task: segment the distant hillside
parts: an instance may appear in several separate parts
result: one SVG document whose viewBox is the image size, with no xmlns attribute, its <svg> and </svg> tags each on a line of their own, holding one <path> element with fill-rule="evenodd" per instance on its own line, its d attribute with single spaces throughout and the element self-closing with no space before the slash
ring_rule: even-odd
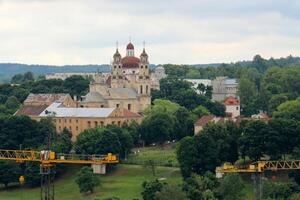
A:
<svg viewBox="0 0 300 200">
<path fill-rule="evenodd" d="M 36 75 L 44 75 L 49 73 L 62 72 L 95 72 L 98 70 L 101 72 L 107 72 L 111 71 L 109 65 L 105 64 L 101 65 L 71 65 L 61 66 L 41 65 L 32 65 L 20 64 L 4 63 L 0 63 L 0 82 L 9 82 L 12 76 L 19 73 L 23 73 L 29 71 L 33 72 Z"/>
</svg>

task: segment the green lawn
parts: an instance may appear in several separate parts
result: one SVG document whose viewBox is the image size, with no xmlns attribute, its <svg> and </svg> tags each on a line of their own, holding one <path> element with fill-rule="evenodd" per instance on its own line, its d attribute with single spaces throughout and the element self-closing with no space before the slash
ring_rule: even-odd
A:
<svg viewBox="0 0 300 200">
<path fill-rule="evenodd" d="M 135 154 L 134 153 L 129 155 L 128 160 L 125 162 L 131 163 L 138 164 L 142 165 L 146 160 L 152 160 L 159 165 L 164 166 L 178 166 L 178 162 L 176 158 L 175 145 L 173 146 L 169 146 L 162 149 L 161 147 L 153 147 L 139 148 L 139 152 Z M 133 150 L 136 151 L 138 150 Z"/>
<path fill-rule="evenodd" d="M 151 172 L 142 168 L 141 166 L 133 165 L 118 165 L 116 170 L 112 173 L 104 176 L 100 176 L 101 181 L 102 185 L 96 189 L 95 194 L 87 196 L 80 194 L 77 186 L 74 181 L 75 177 L 76 170 L 72 170 L 61 178 L 55 183 L 55 194 L 56 200 L 88 200 L 101 199 L 105 197 L 115 196 L 119 197 L 123 200 L 131 200 L 135 198 L 141 199 L 142 182 L 146 180 L 150 180 L 154 179 Z M 39 200 L 40 190 L 38 187 L 34 189 L 27 189 L 19 190 L 21 189 L 0 190 L 0 200 Z M 157 167 L 157 178 L 165 178 L 165 181 L 172 184 L 177 184 L 181 182 L 181 178 L 180 173 L 178 168 L 161 167 Z"/>
</svg>

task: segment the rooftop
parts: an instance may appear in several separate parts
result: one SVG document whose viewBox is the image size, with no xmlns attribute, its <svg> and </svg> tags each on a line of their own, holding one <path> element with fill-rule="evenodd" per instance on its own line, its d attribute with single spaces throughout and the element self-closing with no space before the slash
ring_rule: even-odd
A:
<svg viewBox="0 0 300 200">
<path fill-rule="evenodd" d="M 236 97 L 231 96 L 227 97 L 224 101 L 224 105 L 226 106 L 231 105 L 240 105 L 240 102 Z"/>
</svg>

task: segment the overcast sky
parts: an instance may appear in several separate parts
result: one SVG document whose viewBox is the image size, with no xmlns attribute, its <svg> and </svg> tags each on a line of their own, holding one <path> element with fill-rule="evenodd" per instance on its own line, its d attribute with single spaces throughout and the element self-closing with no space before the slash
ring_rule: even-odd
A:
<svg viewBox="0 0 300 200">
<path fill-rule="evenodd" d="M 137 56 L 141 53 L 143 41 L 146 40 L 146 50 L 149 54 L 150 62 L 154 64 L 167 63 L 188 64 L 226 62 L 251 59 L 255 54 L 259 54 L 266 58 L 273 57 L 284 57 L 290 55 L 300 56 L 300 0 L 182 0 L 178 1 L 168 0 L 138 0 L 134 1 L 124 0 L 0 0 L 0 62 L 14 62 L 32 64 L 53 64 L 57 65 L 72 64 L 102 64 L 109 63 L 116 48 L 116 41 L 118 41 L 121 54 L 125 55 L 125 48 L 130 36 L 135 47 Z"/>
</svg>

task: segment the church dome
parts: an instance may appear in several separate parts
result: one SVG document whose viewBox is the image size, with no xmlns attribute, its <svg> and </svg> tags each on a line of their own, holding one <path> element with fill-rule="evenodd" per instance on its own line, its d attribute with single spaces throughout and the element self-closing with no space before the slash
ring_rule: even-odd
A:
<svg viewBox="0 0 300 200">
<path fill-rule="evenodd" d="M 134 45 L 130 42 L 127 46 L 126 49 L 129 50 L 129 49 L 133 50 L 134 49 Z"/>
<path fill-rule="evenodd" d="M 104 98 L 100 93 L 96 92 L 89 92 L 86 96 L 85 100 L 83 101 L 88 102 L 104 102 L 105 100 Z"/>
<path fill-rule="evenodd" d="M 139 66 L 140 59 L 136 57 L 132 56 L 127 56 L 123 58 L 121 62 L 122 62 L 123 69 L 124 68 L 138 68 Z"/>
</svg>

